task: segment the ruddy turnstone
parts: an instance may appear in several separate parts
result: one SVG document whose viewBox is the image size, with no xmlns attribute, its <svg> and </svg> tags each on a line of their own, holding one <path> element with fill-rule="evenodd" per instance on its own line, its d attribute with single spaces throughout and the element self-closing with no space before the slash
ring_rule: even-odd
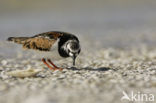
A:
<svg viewBox="0 0 156 103">
<path fill-rule="evenodd" d="M 52 49 L 57 40 L 58 41 L 57 45 L 58 49 L 58 51 L 57 49 L 59 55 L 64 58 L 71 57 L 73 58 L 73 67 L 75 64 L 75 60 L 78 55 L 79 54 L 81 50 L 80 45 L 78 38 L 74 35 L 66 32 L 54 31 L 50 31 L 52 32 L 47 32 L 35 35 L 36 36 L 28 37 L 10 37 L 6 40 L 11 41 L 12 41 L 19 44 L 22 44 L 24 49 L 30 49 L 42 51 L 46 51 L 50 52 L 52 46 Z M 62 70 L 62 68 L 57 67 L 50 59 L 46 58 L 42 58 L 43 63 L 49 68 L 53 70 L 60 69 L 58 70 Z M 51 65 L 51 66 L 47 63 L 48 61 Z"/>
</svg>

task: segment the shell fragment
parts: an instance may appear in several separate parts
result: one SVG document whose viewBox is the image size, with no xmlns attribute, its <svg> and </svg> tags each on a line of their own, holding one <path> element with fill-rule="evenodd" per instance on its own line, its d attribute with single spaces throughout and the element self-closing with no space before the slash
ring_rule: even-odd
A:
<svg viewBox="0 0 156 103">
<path fill-rule="evenodd" d="M 32 77 L 36 75 L 37 74 L 43 70 L 41 69 L 35 69 L 29 68 L 31 69 L 21 70 L 17 70 L 8 72 L 6 73 L 10 76 L 23 78 L 26 77 Z"/>
</svg>

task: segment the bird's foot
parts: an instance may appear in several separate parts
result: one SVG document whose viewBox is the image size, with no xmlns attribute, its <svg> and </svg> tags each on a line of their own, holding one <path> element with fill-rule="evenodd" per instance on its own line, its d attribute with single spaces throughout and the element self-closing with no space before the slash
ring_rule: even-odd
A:
<svg viewBox="0 0 156 103">
<path fill-rule="evenodd" d="M 51 66 L 46 62 L 46 59 L 43 58 L 42 60 L 44 64 L 47 65 L 48 68 L 52 70 L 55 71 L 56 70 L 62 71 L 63 70 L 63 68 L 58 67 L 49 59 L 47 60 L 52 66 Z M 53 67 L 52 67 L 53 66 Z"/>
<path fill-rule="evenodd" d="M 57 70 L 62 71 L 64 69 L 59 67 L 58 67 L 53 69 L 55 70 L 53 71 Z"/>
</svg>

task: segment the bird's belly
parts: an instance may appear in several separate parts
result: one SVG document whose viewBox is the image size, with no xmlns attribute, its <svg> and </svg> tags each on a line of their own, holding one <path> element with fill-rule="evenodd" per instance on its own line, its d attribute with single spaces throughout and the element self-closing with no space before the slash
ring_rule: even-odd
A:
<svg viewBox="0 0 156 103">
<path fill-rule="evenodd" d="M 53 48 L 49 51 L 40 51 L 32 50 L 28 50 L 32 53 L 33 57 L 34 57 L 38 59 L 44 58 L 48 58 L 54 60 L 58 60 L 63 58 L 59 55 L 59 54 L 57 49 L 55 48 Z"/>
</svg>

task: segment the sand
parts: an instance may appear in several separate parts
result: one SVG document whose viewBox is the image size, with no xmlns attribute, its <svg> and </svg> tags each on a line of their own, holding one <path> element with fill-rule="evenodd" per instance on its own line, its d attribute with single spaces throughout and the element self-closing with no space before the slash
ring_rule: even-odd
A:
<svg viewBox="0 0 156 103">
<path fill-rule="evenodd" d="M 42 62 L 30 53 L 26 54 L 25 52 L 19 51 L 16 56 L 10 58 L 5 56 L 1 55 L 0 60 L 0 103 L 124 103 L 133 102 L 126 100 L 121 100 L 124 90 L 130 97 L 132 92 L 138 94 L 151 94 L 156 96 L 156 49 L 145 47 L 147 46 L 133 47 L 128 49 L 114 48 L 105 48 L 101 47 L 97 48 L 97 46 L 90 48 L 89 44 L 85 41 L 81 41 L 86 43 L 83 49 L 76 62 L 76 67 L 72 67 L 72 59 L 63 59 L 53 62 L 64 69 L 63 71 L 52 71 L 47 68 Z M 28 68 L 41 69 L 43 70 L 34 77 L 19 78 L 8 76 L 6 73 L 10 71 L 27 69 Z M 85 49 L 88 45 L 89 49 Z M 144 102 L 149 102 L 148 100 Z"/>
</svg>

